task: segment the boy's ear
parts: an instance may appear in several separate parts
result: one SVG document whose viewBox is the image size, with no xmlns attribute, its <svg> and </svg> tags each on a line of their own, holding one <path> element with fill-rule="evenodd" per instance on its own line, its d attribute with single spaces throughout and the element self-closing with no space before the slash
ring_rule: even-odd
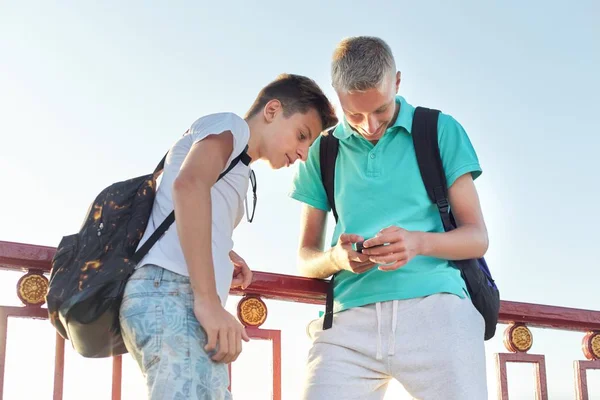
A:
<svg viewBox="0 0 600 400">
<path fill-rule="evenodd" d="M 268 123 L 272 122 L 274 120 L 278 113 L 282 111 L 282 105 L 280 101 L 276 99 L 273 99 L 268 102 L 265 106 L 263 110 L 263 114 L 266 121 Z"/>
</svg>

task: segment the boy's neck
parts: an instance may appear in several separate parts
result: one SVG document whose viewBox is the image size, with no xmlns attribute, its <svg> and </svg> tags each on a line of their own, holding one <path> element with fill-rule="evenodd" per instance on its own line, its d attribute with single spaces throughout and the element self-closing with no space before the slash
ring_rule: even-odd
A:
<svg viewBox="0 0 600 400">
<path fill-rule="evenodd" d="M 253 162 L 259 160 L 262 156 L 260 150 L 262 139 L 262 130 L 261 132 L 259 121 L 256 120 L 256 116 L 250 118 L 246 118 L 246 121 L 249 127 L 250 136 L 248 144 L 248 154 L 251 158 Z"/>
</svg>

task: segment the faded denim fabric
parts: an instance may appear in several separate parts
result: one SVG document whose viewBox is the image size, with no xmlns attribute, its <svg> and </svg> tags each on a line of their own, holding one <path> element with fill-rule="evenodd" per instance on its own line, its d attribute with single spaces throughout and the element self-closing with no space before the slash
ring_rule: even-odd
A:
<svg viewBox="0 0 600 400">
<path fill-rule="evenodd" d="M 128 281 L 120 310 L 120 322 L 123 336 L 127 348 L 139 365 L 146 380 L 149 400 L 186 400 L 190 399 L 205 400 L 233 399 L 228 389 L 229 383 L 228 369 L 226 364 L 213 362 L 204 349 L 207 339 L 205 332 L 201 327 L 193 312 L 193 296 L 188 278 L 154 265 L 149 264 L 137 269 Z"/>
</svg>

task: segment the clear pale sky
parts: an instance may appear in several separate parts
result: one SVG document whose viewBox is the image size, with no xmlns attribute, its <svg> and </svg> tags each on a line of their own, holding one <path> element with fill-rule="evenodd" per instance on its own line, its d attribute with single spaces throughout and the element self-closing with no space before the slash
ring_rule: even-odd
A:
<svg viewBox="0 0 600 400">
<path fill-rule="evenodd" d="M 261 87 L 282 72 L 305 74 L 316 80 L 337 104 L 329 79 L 329 61 L 336 42 L 349 35 L 379 35 L 391 45 L 402 77 L 400 92 L 411 104 L 438 108 L 454 116 L 465 127 L 478 154 L 484 172 L 477 184 L 491 240 L 487 260 L 500 288 L 503 299 L 600 310 L 600 261 L 594 252 L 598 242 L 600 179 L 596 170 L 600 140 L 596 123 L 600 102 L 600 3 L 583 0 L 571 3 L 554 1 L 454 2 L 398 1 L 358 3 L 308 1 L 300 2 L 152 2 L 0 1 L 0 181 L 0 240 L 56 246 L 62 236 L 77 231 L 92 199 L 107 184 L 151 171 L 171 144 L 201 115 L 228 110 L 243 115 Z M 256 162 L 259 200 L 254 223 L 242 222 L 235 234 L 235 249 L 255 270 L 295 274 L 300 204 L 286 197 L 294 170 L 274 171 Z M 54 338 L 52 328 L 45 321 L 11 321 L 5 388 L 5 399 L 49 398 L 51 392 Z M 309 344 L 304 327 L 322 308 L 268 301 L 270 315 L 264 328 L 283 329 L 283 399 L 298 399 Z M 533 329 L 535 343 L 530 353 L 546 353 L 548 381 L 551 399 L 574 398 L 572 360 L 584 358 L 579 348 L 583 334 Z M 269 353 L 267 343 L 250 343 L 234 368 L 234 395 L 236 399 L 263 399 L 269 397 L 270 361 L 259 357 Z M 91 399 L 109 398 L 110 362 L 82 360 L 68 353 L 65 399 L 78 399 L 84 392 Z M 526 366 L 509 367 L 511 399 L 533 398 L 533 368 Z M 132 361 L 126 358 L 124 399 L 143 398 L 143 383 Z M 497 337 L 487 343 L 490 398 L 497 398 L 494 353 L 504 351 L 501 341 L 504 326 L 499 326 Z M 1 304 L 19 304 L 13 287 L 19 274 L 4 273 L 0 283 Z M 591 394 L 600 398 L 600 371 L 589 374 Z M 408 398 L 396 384 L 386 398 Z M 22 374 L 38 374 L 38 384 L 26 384 Z M 230 298 L 230 309 L 234 309 L 237 298 Z"/>
</svg>

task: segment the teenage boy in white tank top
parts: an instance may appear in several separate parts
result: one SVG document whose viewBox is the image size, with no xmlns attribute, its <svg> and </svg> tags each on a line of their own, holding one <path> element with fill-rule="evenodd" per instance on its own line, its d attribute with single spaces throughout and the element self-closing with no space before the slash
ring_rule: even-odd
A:
<svg viewBox="0 0 600 400">
<path fill-rule="evenodd" d="M 263 88 L 244 119 L 233 113 L 221 113 L 201 117 L 192 124 L 186 135 L 177 141 L 169 151 L 146 233 L 140 242 L 140 247 L 174 208 L 176 217 L 175 222 L 144 258 L 128 282 L 120 311 L 120 323 L 126 346 L 137 362 L 145 378 L 150 399 L 230 399 L 227 364 L 233 362 L 242 351 L 242 340 L 249 341 L 245 328 L 224 308 L 231 285 L 247 287 L 253 277 L 244 260 L 233 251 L 232 233 L 244 215 L 244 203 L 251 171 L 249 165 L 239 162 L 221 180 L 216 180 L 246 148 L 251 161 L 266 160 L 275 170 L 306 159 L 309 147 L 322 131 L 336 124 L 337 120 L 332 105 L 315 82 L 303 76 L 284 74 Z"/>
</svg>

